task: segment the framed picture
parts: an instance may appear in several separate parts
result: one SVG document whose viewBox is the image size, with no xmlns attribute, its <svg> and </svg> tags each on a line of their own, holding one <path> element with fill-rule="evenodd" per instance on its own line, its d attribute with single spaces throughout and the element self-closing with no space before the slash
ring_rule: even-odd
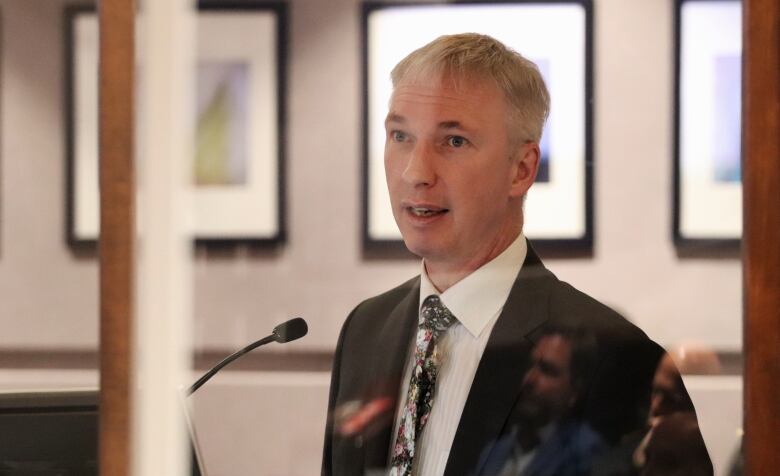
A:
<svg viewBox="0 0 780 476">
<path fill-rule="evenodd" d="M 253 2 L 230 3 L 200 2 L 197 23 L 197 52 L 194 90 L 195 136 L 193 164 L 194 235 L 198 243 L 222 243 L 276 244 L 285 240 L 284 211 L 284 76 L 286 7 L 281 3 Z M 73 246 L 96 243 L 99 232 L 98 143 L 98 17 L 93 7 L 71 7 L 66 10 L 67 124 L 67 240 Z"/>
<path fill-rule="evenodd" d="M 363 6 L 364 150 L 363 175 L 363 246 L 366 251 L 396 251 L 405 249 L 392 215 L 384 174 L 383 155 L 385 136 L 384 121 L 392 88 L 389 71 L 406 55 L 441 35 L 465 32 L 477 32 L 492 36 L 536 63 L 544 77 L 552 98 L 550 115 L 545 127 L 541 143 L 542 158 L 538 177 L 528 194 L 524 208 L 524 232 L 541 251 L 565 254 L 588 254 L 592 251 L 593 234 L 592 79 L 592 13 L 590 0 L 549 2 L 500 1 L 488 2 L 427 3 L 423 4 L 365 2 Z"/>
<path fill-rule="evenodd" d="M 741 169 L 741 2 L 734 0 L 678 0 L 676 26 L 676 125 L 675 129 L 673 239 L 678 249 L 738 248 L 742 226 Z"/>
</svg>

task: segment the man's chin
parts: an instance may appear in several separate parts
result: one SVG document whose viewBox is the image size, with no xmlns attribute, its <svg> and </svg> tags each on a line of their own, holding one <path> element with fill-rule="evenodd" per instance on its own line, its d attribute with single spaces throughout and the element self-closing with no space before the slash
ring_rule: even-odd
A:
<svg viewBox="0 0 780 476">
<path fill-rule="evenodd" d="M 536 402 L 529 402 L 527 401 L 520 404 L 517 409 L 517 413 L 524 422 L 534 427 L 541 427 L 548 423 L 551 419 L 551 414 L 550 410 L 546 405 Z"/>
<path fill-rule="evenodd" d="M 429 240 L 423 240 L 415 238 L 404 237 L 404 242 L 407 249 L 415 255 L 421 258 L 431 260 L 436 260 L 441 254 L 441 249 Z"/>
</svg>

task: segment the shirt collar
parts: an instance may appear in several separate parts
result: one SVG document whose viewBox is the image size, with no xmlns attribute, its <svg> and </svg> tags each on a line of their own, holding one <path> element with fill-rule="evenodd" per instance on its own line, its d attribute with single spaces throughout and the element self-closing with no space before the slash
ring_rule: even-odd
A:
<svg viewBox="0 0 780 476">
<path fill-rule="evenodd" d="M 478 337 L 490 321 L 502 308 L 508 297 L 512 287 L 525 259 L 527 252 L 527 244 L 524 236 L 521 232 L 513 243 L 495 258 L 470 274 L 441 294 L 429 279 L 423 262 L 421 266 L 420 307 L 426 297 L 433 294 L 439 295 L 443 303 L 457 319 L 474 337 Z"/>
</svg>

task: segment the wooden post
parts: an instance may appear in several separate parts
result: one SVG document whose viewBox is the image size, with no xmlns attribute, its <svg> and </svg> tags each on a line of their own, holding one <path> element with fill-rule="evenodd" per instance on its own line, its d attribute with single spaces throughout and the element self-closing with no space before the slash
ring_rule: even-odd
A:
<svg viewBox="0 0 780 476">
<path fill-rule="evenodd" d="M 780 468 L 780 346 L 780 3 L 776 0 L 744 0 L 743 5 L 743 219 L 744 340 L 745 365 L 744 374 L 745 475 L 772 474 Z"/>
<path fill-rule="evenodd" d="M 135 227 L 133 147 L 134 137 L 134 35 L 135 7 L 134 0 L 100 0 L 99 5 L 99 115 L 100 225 L 99 249 L 100 267 L 100 413 L 99 436 L 99 474 L 115 476 L 127 476 L 130 470 L 131 414 L 131 386 L 134 285 L 134 231 Z"/>
</svg>

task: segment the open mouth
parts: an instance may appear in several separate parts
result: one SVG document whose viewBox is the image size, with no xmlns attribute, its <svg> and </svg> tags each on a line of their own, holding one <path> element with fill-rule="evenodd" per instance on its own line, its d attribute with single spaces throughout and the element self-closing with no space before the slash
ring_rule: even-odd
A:
<svg viewBox="0 0 780 476">
<path fill-rule="evenodd" d="M 408 209 L 412 215 L 419 217 L 429 217 L 443 214 L 449 211 L 446 209 L 442 209 L 422 207 L 408 207 Z"/>
</svg>

